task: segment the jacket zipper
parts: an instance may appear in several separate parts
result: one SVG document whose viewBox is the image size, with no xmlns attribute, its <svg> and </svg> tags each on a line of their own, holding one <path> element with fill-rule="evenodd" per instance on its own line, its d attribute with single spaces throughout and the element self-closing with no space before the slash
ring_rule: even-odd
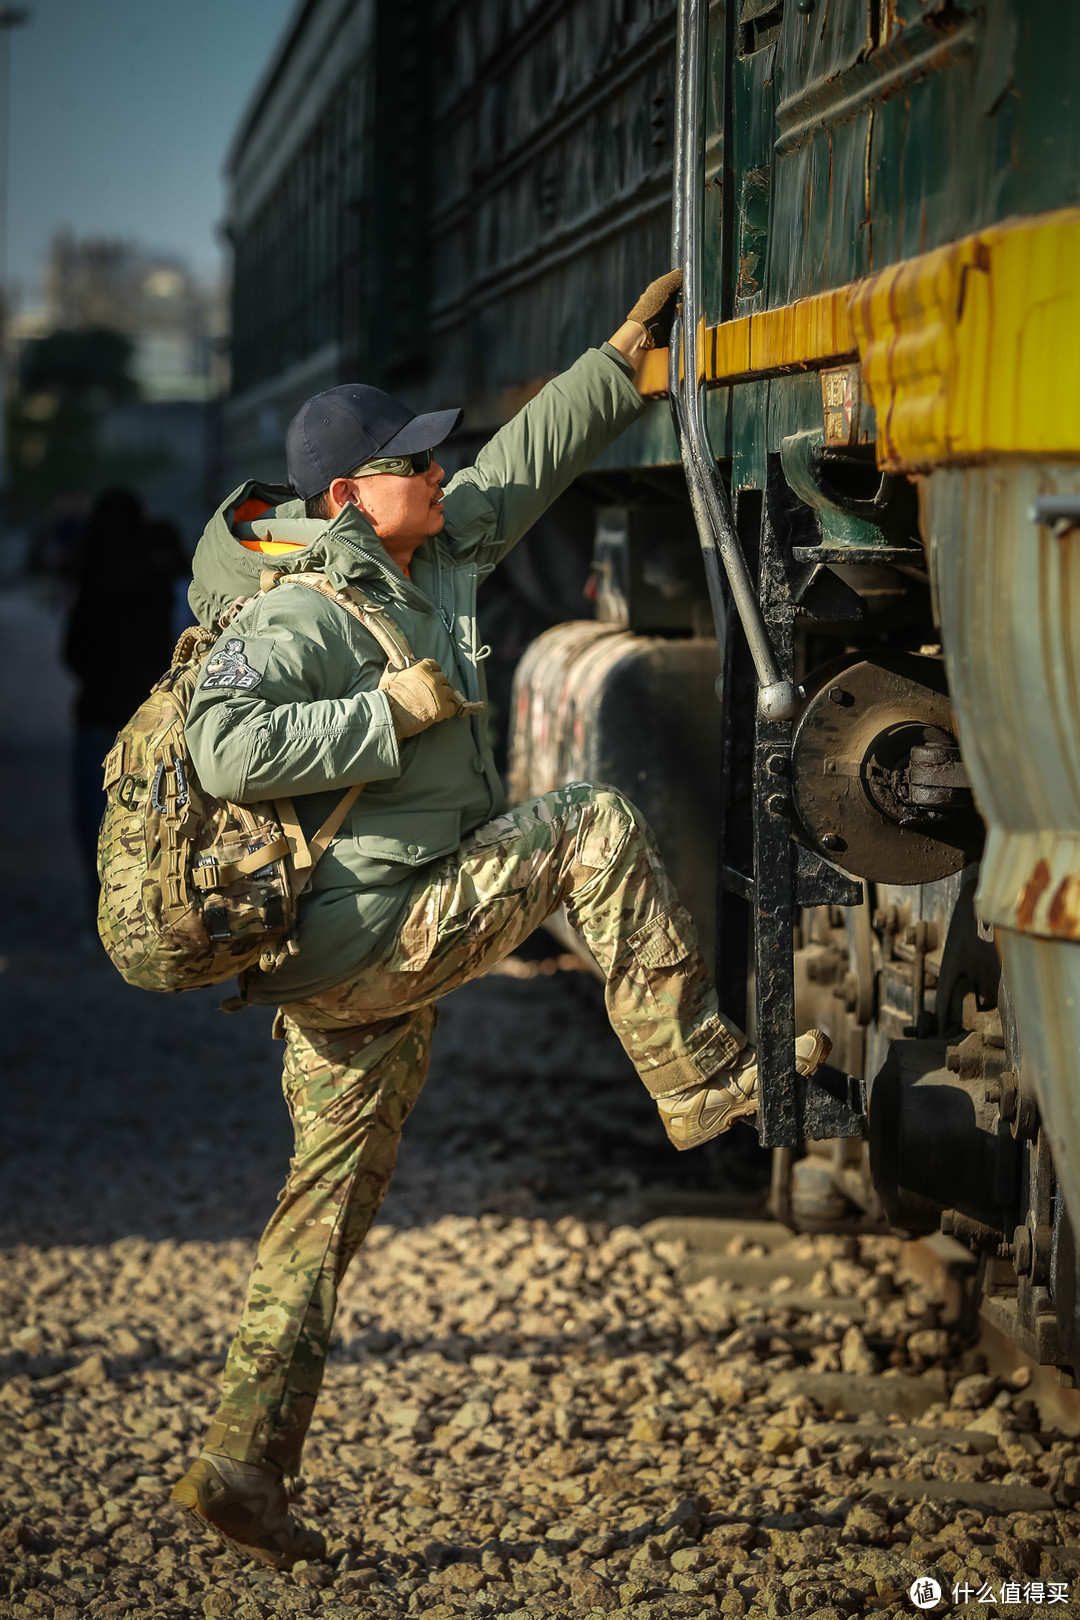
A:
<svg viewBox="0 0 1080 1620">
<path fill-rule="evenodd" d="M 436 607 L 453 643 L 454 641 L 454 616 L 452 612 L 445 604 L 443 569 L 441 550 L 436 544 L 434 548 L 436 581 Z"/>
<path fill-rule="evenodd" d="M 471 646 L 460 646 L 455 635 L 455 613 L 445 604 L 443 563 L 440 548 L 434 546 L 435 570 L 435 597 L 434 602 L 403 574 L 399 578 L 369 552 L 363 552 L 342 537 L 344 541 L 356 555 L 361 556 L 398 592 L 416 601 L 426 611 L 434 611 L 443 623 L 455 652 L 462 653 L 464 666 L 470 670 L 471 678 L 465 683 L 472 688 L 465 693 L 470 699 L 479 696 L 479 646 L 479 630 L 476 618 L 476 589 L 472 590 L 471 635 Z M 480 753 L 479 726 L 474 718 L 472 725 L 474 743 Z"/>
</svg>

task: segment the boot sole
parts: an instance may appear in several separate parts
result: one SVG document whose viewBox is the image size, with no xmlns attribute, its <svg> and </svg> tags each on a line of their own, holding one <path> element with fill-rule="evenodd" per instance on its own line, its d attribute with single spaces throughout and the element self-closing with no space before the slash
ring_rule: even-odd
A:
<svg viewBox="0 0 1080 1620">
<path fill-rule="evenodd" d="M 285 1561 L 265 1550 L 237 1540 L 205 1512 L 199 1501 L 197 1490 L 182 1479 L 171 1491 L 169 1499 L 174 1508 L 186 1518 L 193 1521 L 202 1530 L 209 1530 L 223 1543 L 228 1551 L 240 1560 L 252 1560 L 281 1572 L 288 1572 L 303 1555 L 299 1553 L 296 1558 Z"/>
<path fill-rule="evenodd" d="M 668 1139 L 678 1152 L 691 1150 L 712 1140 L 729 1130 L 733 1124 L 744 1118 L 757 1112 L 758 1104 L 756 1098 L 751 1098 L 741 1105 L 734 1104 L 720 1120 L 705 1130 L 698 1131 L 692 1138 L 682 1141 L 677 1141 L 668 1133 Z"/>
</svg>

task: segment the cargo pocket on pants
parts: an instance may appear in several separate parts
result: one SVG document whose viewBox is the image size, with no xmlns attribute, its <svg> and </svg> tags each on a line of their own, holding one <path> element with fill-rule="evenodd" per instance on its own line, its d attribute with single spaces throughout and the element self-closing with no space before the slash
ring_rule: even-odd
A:
<svg viewBox="0 0 1080 1620">
<path fill-rule="evenodd" d="M 647 969 L 677 967 L 699 946 L 696 928 L 688 912 L 681 907 L 664 910 L 641 927 L 630 938 L 628 943 L 641 966 Z"/>
<path fill-rule="evenodd" d="M 444 882 L 436 879 L 430 885 L 406 916 L 398 935 L 393 966 L 397 971 L 418 972 L 425 968 L 434 950 L 437 938 Z"/>
<path fill-rule="evenodd" d="M 618 855 L 625 842 L 628 829 L 626 824 L 613 824 L 607 817 L 595 816 L 583 816 L 577 836 L 573 863 L 581 867 L 596 870 L 606 869 Z"/>
</svg>

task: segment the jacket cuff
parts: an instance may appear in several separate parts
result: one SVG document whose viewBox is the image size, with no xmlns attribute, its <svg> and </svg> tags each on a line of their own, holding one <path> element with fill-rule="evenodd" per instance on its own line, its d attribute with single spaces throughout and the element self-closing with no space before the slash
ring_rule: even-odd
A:
<svg viewBox="0 0 1080 1620">
<path fill-rule="evenodd" d="M 617 349 L 609 342 L 605 342 L 599 347 L 599 352 L 615 362 L 621 371 L 632 380 L 636 377 L 635 369 L 631 362 Z"/>
<path fill-rule="evenodd" d="M 393 721 L 389 700 L 386 694 L 379 688 L 370 694 L 374 708 L 382 710 L 382 716 L 376 721 L 377 737 L 377 750 L 379 758 L 392 767 L 384 779 L 391 779 L 399 775 L 401 770 L 400 743 Z"/>
</svg>

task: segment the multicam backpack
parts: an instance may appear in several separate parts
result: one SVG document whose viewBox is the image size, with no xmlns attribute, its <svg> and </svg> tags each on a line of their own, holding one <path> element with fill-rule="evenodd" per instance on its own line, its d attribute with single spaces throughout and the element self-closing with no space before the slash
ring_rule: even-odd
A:
<svg viewBox="0 0 1080 1620">
<path fill-rule="evenodd" d="M 298 898 L 363 785 L 351 786 L 310 842 L 306 841 L 290 799 L 241 805 L 212 797 L 201 788 L 187 750 L 183 725 L 205 660 L 244 602 L 239 600 L 212 631 L 193 627 L 180 636 L 169 670 L 120 733 L 104 764 L 106 807 L 99 839 L 99 932 L 108 955 L 127 982 L 143 988 L 175 992 L 221 982 L 255 965 L 270 972 L 298 949 L 293 936 Z M 407 641 L 380 606 L 354 587 L 338 588 L 319 573 L 284 574 L 270 568 L 261 575 L 261 594 L 283 583 L 307 585 L 328 597 L 357 619 L 378 639 L 392 666 L 401 669 L 414 661 Z"/>
</svg>

